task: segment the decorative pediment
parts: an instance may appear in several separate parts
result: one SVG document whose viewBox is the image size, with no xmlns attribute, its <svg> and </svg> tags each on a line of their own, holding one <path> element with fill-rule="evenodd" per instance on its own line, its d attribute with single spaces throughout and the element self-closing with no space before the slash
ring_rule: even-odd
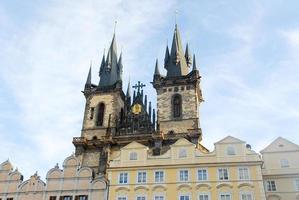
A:
<svg viewBox="0 0 299 200">
<path fill-rule="evenodd" d="M 134 141 L 130 143 L 122 148 L 123 149 L 127 150 L 130 149 L 145 149 L 149 148 L 144 145 L 140 143 Z"/>
<path fill-rule="evenodd" d="M 254 188 L 254 185 L 251 183 L 240 183 L 238 186 L 238 188 L 247 187 Z"/>
<path fill-rule="evenodd" d="M 280 137 L 279 137 L 276 139 L 269 145 L 264 149 L 260 152 L 262 153 L 271 152 L 280 152 L 295 151 L 299 151 L 299 145 L 295 144 L 288 140 L 284 138 Z"/>
<path fill-rule="evenodd" d="M 228 136 L 219 141 L 214 144 L 227 144 L 242 143 L 246 143 L 246 142 L 239 139 L 231 136 Z"/>
<path fill-rule="evenodd" d="M 185 146 L 191 146 L 189 147 L 194 146 L 195 148 L 195 145 L 186 139 L 185 138 L 181 138 L 179 139 L 172 145 L 170 146 L 174 147 Z"/>
<path fill-rule="evenodd" d="M 224 187 L 233 188 L 233 185 L 230 183 L 221 183 L 217 185 L 216 188 L 218 189 Z"/>
</svg>

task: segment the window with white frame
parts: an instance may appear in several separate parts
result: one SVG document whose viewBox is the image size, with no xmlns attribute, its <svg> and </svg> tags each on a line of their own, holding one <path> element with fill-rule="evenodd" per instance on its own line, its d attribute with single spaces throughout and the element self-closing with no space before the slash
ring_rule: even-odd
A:
<svg viewBox="0 0 299 200">
<path fill-rule="evenodd" d="M 158 183 L 164 182 L 164 171 L 155 171 L 155 182 Z"/>
<path fill-rule="evenodd" d="M 190 200 L 190 196 L 188 195 L 180 195 L 179 198 L 179 200 Z"/>
<path fill-rule="evenodd" d="M 299 191 L 299 179 L 295 180 L 295 182 L 296 190 Z"/>
<path fill-rule="evenodd" d="M 179 149 L 179 158 L 186 158 L 187 156 L 187 150 L 185 149 Z"/>
<path fill-rule="evenodd" d="M 125 196 L 119 196 L 118 195 L 117 200 L 127 200 L 127 197 Z"/>
<path fill-rule="evenodd" d="M 198 181 L 206 181 L 208 176 L 208 174 L 207 169 L 198 169 L 197 172 Z"/>
<path fill-rule="evenodd" d="M 229 179 L 228 174 L 228 169 L 226 168 L 219 168 L 218 171 L 218 176 L 219 180 L 228 180 Z"/>
<path fill-rule="evenodd" d="M 228 146 L 226 150 L 227 150 L 227 155 L 235 155 L 236 153 L 235 152 L 235 148 L 232 146 Z"/>
<path fill-rule="evenodd" d="M 138 172 L 137 175 L 137 183 L 146 183 L 146 176 L 147 176 L 146 172 Z"/>
<path fill-rule="evenodd" d="M 154 198 L 154 200 L 164 200 L 164 196 L 162 195 L 155 195 Z"/>
<path fill-rule="evenodd" d="M 249 180 L 249 169 L 246 167 L 240 167 L 239 170 L 239 179 L 242 180 Z"/>
<path fill-rule="evenodd" d="M 119 175 L 119 184 L 127 184 L 128 182 L 128 173 L 124 172 L 121 172 Z"/>
<path fill-rule="evenodd" d="M 266 181 L 266 185 L 267 191 L 276 191 L 276 185 L 275 181 L 271 180 L 267 180 L 269 181 Z"/>
<path fill-rule="evenodd" d="M 241 193 L 241 200 L 253 200 L 252 194 L 250 193 Z"/>
<path fill-rule="evenodd" d="M 209 200 L 209 195 L 207 194 L 199 194 L 198 199 L 199 200 Z"/>
<path fill-rule="evenodd" d="M 137 195 L 136 200 L 146 200 L 146 196 L 142 195 L 143 196 L 138 196 Z"/>
<path fill-rule="evenodd" d="M 72 200 L 72 196 L 63 196 L 63 200 Z"/>
<path fill-rule="evenodd" d="M 220 194 L 219 196 L 219 200 L 231 200 L 231 194 L 225 193 L 224 194 Z"/>
<path fill-rule="evenodd" d="M 179 173 L 179 180 L 182 181 L 188 181 L 189 177 L 189 173 L 188 170 L 180 170 Z"/>
<path fill-rule="evenodd" d="M 130 160 L 137 160 L 137 153 L 135 152 L 131 152 L 130 155 Z"/>
<path fill-rule="evenodd" d="M 289 163 L 287 159 L 281 159 L 280 162 L 282 168 L 286 168 L 289 167 Z"/>
</svg>

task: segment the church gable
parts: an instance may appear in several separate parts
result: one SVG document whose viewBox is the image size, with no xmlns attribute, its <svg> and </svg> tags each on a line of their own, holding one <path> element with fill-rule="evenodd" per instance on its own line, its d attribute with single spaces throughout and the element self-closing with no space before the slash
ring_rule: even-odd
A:
<svg viewBox="0 0 299 200">
<path fill-rule="evenodd" d="M 260 152 L 262 153 L 275 152 L 280 152 L 295 151 L 299 151 L 299 146 L 284 138 L 280 137 L 279 137 L 275 140 L 269 145 L 264 149 Z"/>
</svg>

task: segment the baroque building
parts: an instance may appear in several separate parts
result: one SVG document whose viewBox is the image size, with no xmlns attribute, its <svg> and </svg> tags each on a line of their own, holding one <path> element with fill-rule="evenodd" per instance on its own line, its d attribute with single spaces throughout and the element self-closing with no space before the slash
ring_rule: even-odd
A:
<svg viewBox="0 0 299 200">
<path fill-rule="evenodd" d="M 143 89 L 146 85 L 139 81 L 131 87 L 130 81 L 124 93 L 123 86 L 122 73 L 125 68 L 122 62 L 122 54 L 118 55 L 117 50 L 116 37 L 114 33 L 107 55 L 104 52 L 99 70 L 99 84 L 93 84 L 90 67 L 83 93 L 86 100 L 81 134 L 73 138 L 75 153 L 64 160 L 62 168 L 57 165 L 48 171 L 45 183 L 36 173 L 24 182 L 22 174 L 7 160 L 0 165 L 0 200 L 135 200 L 167 200 L 171 199 L 186 200 L 234 200 L 299 199 L 299 174 L 297 160 L 299 150 L 298 146 L 280 137 L 262 151 L 262 156 L 251 149 L 250 145 L 239 139 L 229 136 L 215 143 L 214 151 L 210 151 L 201 144 L 203 136 L 200 124 L 199 108 L 203 101 L 203 97 L 200 86 L 201 77 L 196 62 L 195 55 L 191 56 L 188 43 L 184 49 L 178 26 L 175 25 L 171 49 L 167 45 L 163 65 L 166 70 L 166 75 L 162 74 L 157 59 L 151 84 L 156 91 L 157 97 L 157 105 L 152 105 Z M 275 161 L 280 160 L 280 165 Z"/>
</svg>

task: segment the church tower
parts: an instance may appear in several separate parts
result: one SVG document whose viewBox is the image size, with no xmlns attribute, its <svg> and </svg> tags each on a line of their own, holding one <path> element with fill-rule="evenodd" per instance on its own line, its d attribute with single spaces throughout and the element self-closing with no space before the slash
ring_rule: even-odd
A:
<svg viewBox="0 0 299 200">
<path fill-rule="evenodd" d="M 118 59 L 117 52 L 116 39 L 114 33 L 112 40 L 107 56 L 103 55 L 99 71 L 100 80 L 98 85 L 92 84 L 91 75 L 91 68 L 90 68 L 83 93 L 86 99 L 86 102 L 81 137 L 76 137 L 72 140 L 76 148 L 76 154 L 80 159 L 83 166 L 87 166 L 94 168 L 95 172 L 104 172 L 107 158 L 107 151 L 109 151 L 109 144 L 106 142 L 116 129 L 116 123 L 118 119 L 123 111 L 125 103 L 125 96 L 122 89 L 122 73 L 123 69 L 122 60 L 122 55 L 121 53 Z"/>
<path fill-rule="evenodd" d="M 189 48 L 187 43 L 185 53 L 183 50 L 182 43 L 177 24 L 176 23 L 170 53 L 167 45 L 166 49 L 164 63 L 164 67 L 167 71 L 166 76 L 161 75 L 157 60 L 156 63 L 153 81 L 153 86 L 156 90 L 157 94 L 157 119 L 158 129 L 165 139 L 169 138 L 179 138 L 184 137 L 196 144 L 201 141 L 201 130 L 199 122 L 199 105 L 203 100 L 200 85 L 200 75 L 196 65 L 195 56 L 193 56 L 193 63 L 190 53 Z"/>
</svg>

